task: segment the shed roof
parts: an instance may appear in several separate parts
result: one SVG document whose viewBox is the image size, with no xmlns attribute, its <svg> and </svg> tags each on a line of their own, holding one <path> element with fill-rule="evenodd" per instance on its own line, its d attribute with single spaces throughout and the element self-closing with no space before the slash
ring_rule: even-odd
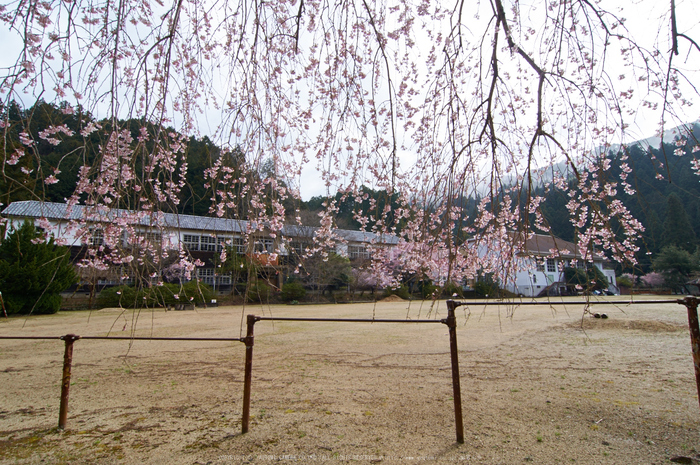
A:
<svg viewBox="0 0 700 465">
<path fill-rule="evenodd" d="M 583 255 L 576 244 L 562 239 L 552 235 L 540 234 L 533 234 L 528 237 L 521 233 L 512 233 L 511 235 L 521 253 L 528 255 L 543 256 L 555 255 L 558 257 L 568 259 L 580 259 Z M 598 253 L 594 254 L 594 259 L 604 259 L 603 254 Z"/>
</svg>

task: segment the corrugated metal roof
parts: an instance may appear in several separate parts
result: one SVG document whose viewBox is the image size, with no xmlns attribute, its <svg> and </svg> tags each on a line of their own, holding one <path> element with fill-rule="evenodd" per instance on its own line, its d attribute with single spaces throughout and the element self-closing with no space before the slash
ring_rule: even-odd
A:
<svg viewBox="0 0 700 465">
<path fill-rule="evenodd" d="M 3 210 L 2 215 L 6 217 L 31 218 L 43 218 L 55 220 L 77 220 L 86 219 L 97 222 L 113 221 L 120 216 L 132 215 L 136 212 L 122 209 L 109 209 L 102 207 L 93 207 L 81 205 L 77 205 L 70 207 L 64 203 L 57 203 L 34 201 L 18 201 L 11 204 Z M 205 217 L 199 216 L 158 212 L 152 213 L 148 212 L 140 219 L 139 223 L 144 226 L 154 226 L 170 228 L 218 232 L 240 233 L 246 231 L 247 221 L 222 218 Z"/>
<path fill-rule="evenodd" d="M 81 205 L 76 205 L 69 209 L 68 204 L 36 201 L 18 201 L 12 203 L 1 212 L 4 217 L 27 218 L 43 218 L 55 220 L 80 220 L 85 218 L 95 222 L 105 222 L 112 221 L 121 216 L 134 215 L 134 211 L 119 209 L 108 209 L 104 207 L 92 207 Z M 145 214 L 140 220 L 140 224 L 148 227 L 153 226 L 185 230 L 192 230 L 216 233 L 244 233 L 248 225 L 248 221 L 223 218 L 209 217 L 159 212 Z M 337 229 L 332 232 L 339 237 L 349 242 L 392 244 L 398 244 L 398 236 L 384 234 L 380 235 L 370 232 Z M 287 237 L 313 237 L 318 228 L 295 225 L 285 225 L 281 233 Z"/>
<path fill-rule="evenodd" d="M 398 236 L 386 234 L 378 234 L 370 232 L 339 229 L 333 231 L 338 236 L 349 242 L 367 242 L 385 244 L 397 244 L 399 240 Z"/>
</svg>

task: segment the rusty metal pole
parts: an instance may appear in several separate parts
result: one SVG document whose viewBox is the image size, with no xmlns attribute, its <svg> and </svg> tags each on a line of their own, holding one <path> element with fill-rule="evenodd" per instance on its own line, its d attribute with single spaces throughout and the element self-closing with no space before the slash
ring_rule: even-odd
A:
<svg viewBox="0 0 700 465">
<path fill-rule="evenodd" d="M 245 372 L 244 379 L 243 409 L 242 416 L 242 434 L 248 433 L 250 410 L 250 402 L 252 378 L 252 360 L 254 341 L 254 325 L 257 320 L 257 317 L 253 315 L 247 315 L 247 334 L 244 340 L 246 347 Z"/>
<path fill-rule="evenodd" d="M 456 439 L 459 444 L 464 443 L 463 421 L 462 412 L 461 393 L 457 342 L 455 309 L 458 304 L 452 300 L 447 300 L 448 315 L 446 322 L 449 332 L 452 372 L 454 406 L 455 412 Z"/>
<path fill-rule="evenodd" d="M 699 401 L 700 403 L 700 326 L 698 316 L 698 305 L 700 301 L 697 297 L 689 296 L 677 302 L 686 306 L 688 313 L 688 317 L 692 351 L 698 396 Z"/>
<path fill-rule="evenodd" d="M 73 334 L 68 334 L 59 338 L 65 342 L 64 360 L 61 393 L 61 397 L 59 413 L 59 421 L 58 425 L 59 429 L 65 429 L 67 419 L 70 383 L 72 362 L 73 350 L 73 343 L 81 337 Z"/>
</svg>

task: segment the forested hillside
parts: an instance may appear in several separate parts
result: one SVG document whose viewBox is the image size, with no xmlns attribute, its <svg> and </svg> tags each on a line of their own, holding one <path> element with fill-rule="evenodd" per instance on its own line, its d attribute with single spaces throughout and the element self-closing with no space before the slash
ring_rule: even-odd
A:
<svg viewBox="0 0 700 465">
<path fill-rule="evenodd" d="M 624 157 L 631 170 L 628 176 L 628 181 L 635 191 L 632 195 L 627 194 L 622 188 L 618 188 L 617 196 L 637 219 L 644 225 L 645 229 L 640 242 L 641 249 L 638 255 L 638 259 L 643 271 L 649 271 L 652 257 L 668 244 L 688 244 L 684 248 L 691 252 L 695 249 L 700 232 L 700 178 L 693 166 L 697 153 L 692 153 L 700 138 L 700 124 L 695 124 L 692 133 L 688 135 L 690 142 L 679 149 L 675 144 L 664 144 L 657 147 L 645 147 L 640 144 L 634 144 L 621 150 L 607 154 L 612 163 L 606 178 L 613 180 L 621 178 L 620 162 Z M 575 240 L 575 230 L 568 218 L 569 214 L 566 208 L 568 196 L 560 191 L 540 189 L 539 193 L 546 197 L 543 210 L 554 234 L 570 241 Z"/>
<path fill-rule="evenodd" d="M 14 103 L 7 108 L 0 108 L 4 118 L 6 113 L 9 126 L 3 148 L 8 161 L 0 181 L 0 202 L 5 205 L 17 200 L 38 199 L 54 202 L 64 202 L 74 194 L 80 167 L 103 168 L 95 161 L 100 150 L 107 142 L 104 138 L 112 124 L 109 120 L 98 120 L 80 108 L 67 110 L 68 106 L 56 106 L 40 101 L 35 106 L 23 111 Z M 230 168 L 231 183 L 241 194 L 241 180 L 249 176 L 268 176 L 265 166 L 257 167 L 248 166 L 244 155 L 237 147 L 230 151 L 223 151 L 205 136 L 200 138 L 192 137 L 184 140 L 186 149 L 184 157 L 187 163 L 184 185 L 180 191 L 178 204 L 161 205 L 164 210 L 196 215 L 209 215 L 213 196 L 211 180 L 206 178 L 206 170 L 218 162 Z M 143 172 L 143 162 L 154 150 L 154 140 L 182 137 L 171 128 L 160 129 L 141 120 L 118 121 L 120 131 L 127 128 L 133 141 L 135 171 L 145 178 L 149 174 Z M 245 204 L 241 202 L 233 210 L 233 214 L 242 217 L 246 214 Z M 41 129 L 53 126 L 61 129 L 50 134 Z M 52 184 L 42 181 L 53 173 L 54 177 Z M 22 138 L 34 141 L 29 147 L 22 143 Z M 178 172 L 183 168 L 179 162 L 174 171 Z M 131 208 L 126 204 L 121 204 L 121 208 Z M 95 131 L 95 126 L 104 130 Z M 144 127 L 147 134 L 141 133 Z"/>
<path fill-rule="evenodd" d="M 5 157 L 11 161 L 16 149 L 27 148 L 20 139 L 27 136 L 35 141 L 30 154 L 17 158 L 5 168 L 11 170 L 0 178 L 0 201 L 5 205 L 17 200 L 40 199 L 62 203 L 74 193 L 80 166 L 91 166 L 105 141 L 99 136 L 107 132 L 85 130 L 95 125 L 108 129 L 111 122 L 96 120 L 89 112 L 67 111 L 65 107 L 41 102 L 24 112 L 15 105 L 2 109 L 10 125 L 4 145 Z M 620 179 L 621 162 L 624 158 L 631 169 L 627 179 L 635 191 L 631 196 L 619 187 L 617 196 L 646 229 L 641 238 L 638 258 L 642 271 L 648 271 L 653 256 L 669 243 L 678 244 L 692 253 L 700 236 L 700 179 L 693 168 L 695 141 L 700 140 L 700 125 L 696 124 L 688 137 L 691 141 L 680 149 L 674 144 L 646 147 L 635 144 L 607 155 L 612 164 L 606 175 L 608 179 Z M 190 137 L 186 142 L 186 182 L 181 191 L 179 205 L 163 205 L 164 209 L 195 215 L 211 215 L 212 182 L 206 178 L 206 170 L 217 162 L 231 168 L 229 182 L 239 194 L 239 201 L 227 214 L 243 218 L 246 214 L 245 191 L 246 179 L 252 176 L 262 178 L 276 176 L 269 166 L 248 166 L 245 154 L 238 149 L 223 151 L 205 136 L 201 138 Z M 299 219 L 306 225 L 318 225 L 318 213 L 334 201 L 336 227 L 351 229 L 371 228 L 380 221 L 400 231 L 402 224 L 393 222 L 398 203 L 396 195 L 390 195 L 385 191 L 362 187 L 360 192 L 352 195 L 339 193 L 330 198 L 315 197 L 305 202 L 289 197 L 283 204 L 290 222 Z M 572 195 L 553 188 L 540 188 L 534 193 L 544 197 L 542 212 L 553 234 L 570 241 L 576 241 L 576 231 L 570 220 L 566 205 Z M 140 120 L 121 121 L 119 126 L 129 128 L 135 144 L 142 144 L 146 153 L 153 147 L 152 140 L 162 137 L 173 137 L 174 130 L 161 131 L 146 124 L 149 129 L 149 140 L 140 141 L 139 136 L 144 123 Z M 467 223 L 475 209 L 477 199 L 460 198 L 451 200 L 460 204 Z M 40 129 L 52 126 L 65 128 L 53 134 L 41 134 Z M 55 175 L 56 183 L 40 182 L 51 174 Z M 360 222 L 356 216 L 358 211 L 365 212 Z M 491 209 L 498 210 L 498 204 Z"/>
</svg>

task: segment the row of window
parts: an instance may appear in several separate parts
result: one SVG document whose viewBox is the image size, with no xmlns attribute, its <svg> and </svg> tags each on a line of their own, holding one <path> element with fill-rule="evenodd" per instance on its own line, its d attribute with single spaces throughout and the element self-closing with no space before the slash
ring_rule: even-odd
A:
<svg viewBox="0 0 700 465">
<path fill-rule="evenodd" d="M 552 273 L 557 271 L 557 263 L 560 271 L 563 271 L 565 267 L 571 266 L 571 261 L 560 261 L 558 262 L 554 259 L 548 259 L 544 262 L 540 261 L 537 262 L 537 271 L 541 272 L 545 272 L 545 266 L 547 272 Z M 585 269 L 586 265 L 581 259 L 576 262 L 576 267 L 580 269 Z"/>
<path fill-rule="evenodd" d="M 99 228 L 93 228 L 95 229 L 90 229 L 88 242 L 90 246 L 100 246 L 104 245 L 104 231 Z M 136 234 L 139 241 L 147 241 L 153 244 L 160 243 L 162 238 L 161 233 L 147 232 L 140 232 Z M 126 242 L 125 238 L 122 239 Z"/>
<path fill-rule="evenodd" d="M 246 245 L 244 239 L 222 236 L 183 234 L 183 244 L 186 249 L 190 251 L 197 251 L 220 252 L 226 245 L 234 248 L 236 253 L 243 254 L 246 252 Z"/>
<path fill-rule="evenodd" d="M 221 252 L 222 249 L 227 246 L 233 247 L 238 254 L 246 254 L 246 244 L 244 238 L 237 238 L 229 236 L 221 236 L 186 234 L 182 235 L 182 241 L 185 248 L 190 251 Z M 371 258 L 371 252 L 364 246 L 356 246 L 350 245 L 348 248 L 348 257 L 351 259 L 367 259 Z M 274 240 L 265 238 L 256 240 L 253 248 L 254 252 L 263 253 L 274 253 Z M 104 244 L 104 235 L 102 229 L 94 229 L 90 231 L 90 237 L 89 242 L 91 246 L 99 246 Z M 290 252 L 300 256 L 304 253 L 309 244 L 299 241 L 290 241 L 289 246 Z M 160 241 L 161 237 L 160 233 L 139 233 L 139 237 L 154 243 Z"/>
<path fill-rule="evenodd" d="M 348 246 L 348 258 L 353 259 L 367 259 L 371 258 L 370 251 L 366 247 L 362 246 Z"/>
<path fill-rule="evenodd" d="M 197 268 L 197 277 L 200 281 L 204 283 L 212 286 L 221 285 L 230 285 L 232 281 L 231 275 L 220 275 L 216 274 L 214 268 Z"/>
</svg>

